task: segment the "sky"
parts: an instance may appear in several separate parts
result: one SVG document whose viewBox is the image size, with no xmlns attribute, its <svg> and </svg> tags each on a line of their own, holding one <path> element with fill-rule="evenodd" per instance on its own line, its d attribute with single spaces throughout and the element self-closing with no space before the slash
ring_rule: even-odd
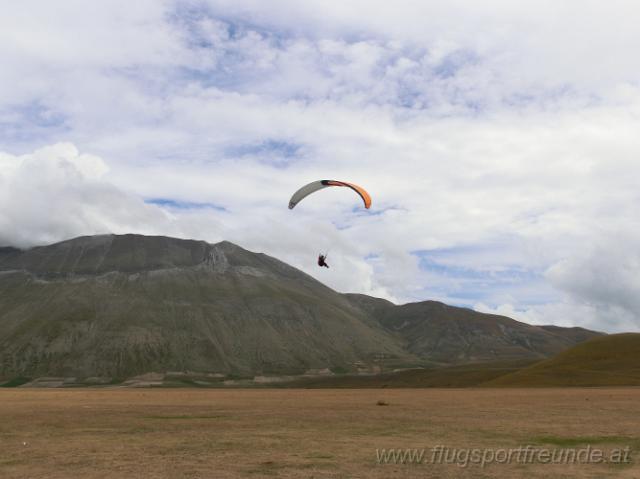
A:
<svg viewBox="0 0 640 479">
<path fill-rule="evenodd" d="M 232 242 L 282 259 L 341 292 L 365 293 L 401 303 L 428 299 L 504 315 L 530 323 L 585 327 L 609 332 L 640 331 L 640 67 L 637 1 L 450 1 L 444 2 L 331 0 L 137 1 L 2 1 L 0 37 L 0 244 L 26 248 L 82 235 L 136 233 Z M 289 211 L 288 198 L 299 187 L 318 178 L 351 181 L 367 188 L 374 201 L 368 212 L 354 193 L 343 188 L 321 191 Z M 317 268 L 315 258 L 326 251 L 331 269 Z"/>
</svg>

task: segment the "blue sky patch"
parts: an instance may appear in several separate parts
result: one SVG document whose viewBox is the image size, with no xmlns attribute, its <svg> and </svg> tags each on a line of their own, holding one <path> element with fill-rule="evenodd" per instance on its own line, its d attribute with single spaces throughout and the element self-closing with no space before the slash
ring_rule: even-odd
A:
<svg viewBox="0 0 640 479">
<path fill-rule="evenodd" d="M 192 202 L 166 198 L 153 198 L 145 200 L 145 203 L 149 204 L 153 204 L 164 208 L 185 210 L 196 209 L 213 209 L 219 211 L 229 211 L 224 207 L 211 203 Z"/>
<path fill-rule="evenodd" d="M 504 298 L 508 296 L 514 300 L 531 305 L 545 303 L 558 296 L 545 285 L 544 272 L 525 268 L 516 264 L 484 265 L 476 268 L 463 265 L 467 262 L 462 259 L 451 261 L 457 257 L 463 258 L 493 251 L 501 245 L 487 245 L 448 249 L 411 251 L 411 255 L 417 256 L 419 269 L 433 277 L 431 285 L 425 287 L 424 292 L 433 295 L 447 297 L 453 304 L 470 306 L 482 302 L 494 307 L 505 302 Z"/>
<path fill-rule="evenodd" d="M 279 168 L 285 168 L 298 161 L 302 155 L 303 148 L 301 144 L 275 139 L 269 139 L 259 142 L 236 145 L 225 148 L 224 152 L 225 156 L 237 158 L 238 157 L 255 157 L 261 163 L 270 165 Z"/>
<path fill-rule="evenodd" d="M 50 141 L 51 138 L 56 138 L 69 131 L 66 118 L 63 114 L 52 109 L 38 99 L 27 103 L 9 106 L 0 111 L 0 142 L 7 145 L 38 142 L 40 143 Z"/>
</svg>

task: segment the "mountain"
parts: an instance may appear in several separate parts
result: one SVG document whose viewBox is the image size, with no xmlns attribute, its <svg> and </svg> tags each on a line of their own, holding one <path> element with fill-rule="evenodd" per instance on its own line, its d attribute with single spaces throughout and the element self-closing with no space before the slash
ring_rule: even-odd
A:
<svg viewBox="0 0 640 479">
<path fill-rule="evenodd" d="M 503 316 L 480 313 L 469 309 L 449 306 L 435 301 L 427 301 L 397 306 L 387 301 L 362 295 L 347 295 L 353 303 L 375 318 L 386 330 L 395 333 L 403 342 L 404 347 L 411 353 L 419 357 L 442 363 L 482 362 L 498 360 L 539 359 L 546 358 L 580 342 L 602 334 L 580 328 L 564 328 L 552 326 L 533 326 Z"/>
<path fill-rule="evenodd" d="M 502 386 L 521 387 L 544 386 L 640 386 L 640 333 L 626 333 L 598 337 L 577 345 L 551 358 L 485 383 L 488 386 Z"/>
<path fill-rule="evenodd" d="M 262 373 L 302 372 L 311 368 L 338 367 L 349 369 L 354 363 L 382 355 L 411 362 L 416 359 L 404 351 L 390 335 L 342 296 L 300 271 L 264 254 L 255 254 L 227 242 L 211 245 L 201 241 L 132 235 L 79 238 L 6 256 L 0 260 L 0 347 L 2 354 L 0 376 L 94 376 L 127 377 L 152 371 L 212 371 L 217 373 L 247 375 Z"/>
<path fill-rule="evenodd" d="M 539 327 L 552 333 L 563 337 L 573 343 L 578 343 L 583 342 L 589 339 L 602 335 L 600 332 L 600 334 L 590 330 L 578 327 L 561 327 L 553 325 L 544 325 Z"/>
<path fill-rule="evenodd" d="M 0 263 L 5 259 L 21 254 L 21 250 L 11 247 L 0 247 Z"/>
<path fill-rule="evenodd" d="M 420 366 L 471 361 L 537 359 L 548 357 L 595 333 L 532 326 L 499 316 L 488 315 L 431 301 L 398 306 L 384 300 L 361 295 L 344 295 L 336 292 L 306 274 L 274 258 L 249 251 L 228 242 L 212 244 L 201 241 L 137 235 L 104 235 L 79 238 L 22 251 L 11 247 L 0 248 L 0 378 L 56 376 L 63 377 L 124 379 L 143 374 L 191 371 L 209 375 L 251 377 L 255 375 L 301 374 L 309 370 L 328 369 L 341 372 L 376 371 L 382 368 Z"/>
</svg>

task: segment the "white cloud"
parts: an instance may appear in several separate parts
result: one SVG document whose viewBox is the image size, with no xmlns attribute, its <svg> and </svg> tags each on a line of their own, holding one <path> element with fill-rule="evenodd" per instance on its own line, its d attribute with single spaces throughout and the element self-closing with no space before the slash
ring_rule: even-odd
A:
<svg viewBox="0 0 640 479">
<path fill-rule="evenodd" d="M 578 249 L 575 253 L 559 261 L 549 268 L 547 275 L 551 283 L 560 290 L 564 291 L 578 302 L 591 305 L 597 309 L 617 311 L 621 318 L 633 318 L 636 322 L 640 317 L 640 265 L 640 232 L 636 231 L 630 232 L 627 227 L 625 231 L 611 231 L 602 237 L 598 237 L 590 247 Z"/>
<path fill-rule="evenodd" d="M 568 297 L 556 302 L 522 308 L 509 303 L 505 303 L 494 307 L 481 303 L 476 304 L 473 309 L 481 312 L 506 316 L 527 323 L 537 325 L 554 325 L 566 327 L 578 327 L 610 333 L 627 332 L 639 332 L 640 328 L 637 319 L 637 315 L 631 313 L 614 305 L 595 305 L 574 300 Z"/>
<path fill-rule="evenodd" d="M 127 232 L 130 228 L 143 232 L 152 224 L 156 226 L 166 221 L 166 215 L 159 209 L 150 207 L 137 197 L 123 192 L 102 179 L 108 168 L 100 158 L 85 154 L 80 154 L 73 144 L 61 143 L 37 150 L 31 154 L 20 156 L 0 153 L 0 244 L 19 246 L 29 246 L 47 243 L 75 236 L 113 232 Z"/>
<path fill-rule="evenodd" d="M 0 56 L 5 74 L 0 77 L 0 235 L 0 241 L 31 245 L 87 233 L 132 231 L 230 241 L 278 256 L 340 290 L 373 293 L 401 301 L 431 298 L 511 312 L 537 322 L 571 322 L 614 331 L 639 325 L 637 244 L 640 161 L 640 105 L 637 6 L 630 2 L 460 2 L 444 4 L 404 2 L 212 1 L 103 3 L 98 6 L 84 2 L 22 2 L 8 7 L 0 20 Z M 292 212 L 286 209 L 289 194 L 302 183 L 331 175 L 366 185 L 374 197 L 374 214 L 363 214 L 348 191 L 325 192 Z M 218 205 L 226 209 L 171 209 L 143 203 L 150 198 Z M 314 255 L 330 247 L 330 271 L 314 268 Z"/>
</svg>

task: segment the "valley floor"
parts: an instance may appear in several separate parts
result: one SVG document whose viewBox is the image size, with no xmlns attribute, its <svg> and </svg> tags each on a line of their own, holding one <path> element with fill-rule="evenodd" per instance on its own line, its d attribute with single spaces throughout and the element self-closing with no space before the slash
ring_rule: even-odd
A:
<svg viewBox="0 0 640 479">
<path fill-rule="evenodd" d="M 598 389 L 426 389 L 290 390 L 102 389 L 0 389 L 0 478 L 219 478 L 244 477 L 321 478 L 325 477 L 396 478 L 418 477 L 449 478 L 493 477 L 566 478 L 640 477 L 640 388 L 606 388 Z M 413 464 L 392 463 L 408 448 L 405 460 Z M 389 449 L 401 450 L 397 457 Z"/>
</svg>

